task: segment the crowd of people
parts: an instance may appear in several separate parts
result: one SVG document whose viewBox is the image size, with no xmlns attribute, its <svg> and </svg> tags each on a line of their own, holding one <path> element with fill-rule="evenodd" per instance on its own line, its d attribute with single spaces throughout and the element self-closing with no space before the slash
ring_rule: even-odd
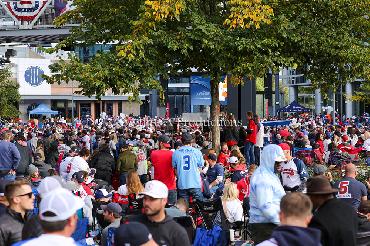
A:
<svg viewBox="0 0 370 246">
<path fill-rule="evenodd" d="M 225 114 L 221 117 L 224 123 L 221 129 L 221 144 L 219 149 L 212 148 L 212 138 L 209 127 L 201 124 L 191 123 L 182 124 L 179 120 L 154 119 L 125 116 L 110 118 L 105 115 L 100 119 L 79 121 L 68 124 L 64 120 L 30 121 L 26 123 L 7 123 L 0 126 L 0 246 L 29 245 L 191 245 L 201 232 L 195 228 L 206 226 L 205 220 L 194 204 L 221 204 L 212 221 L 212 227 L 220 226 L 221 232 L 218 241 L 226 245 L 235 243 L 233 226 L 240 224 L 243 236 L 237 239 L 256 245 L 331 245 L 335 246 L 370 245 L 370 182 L 368 169 L 370 165 L 370 125 L 368 115 L 340 120 L 334 126 L 326 116 L 293 115 L 286 126 L 272 120 L 267 123 L 251 112 L 247 112 L 247 125 L 242 126 L 230 115 Z"/>
</svg>

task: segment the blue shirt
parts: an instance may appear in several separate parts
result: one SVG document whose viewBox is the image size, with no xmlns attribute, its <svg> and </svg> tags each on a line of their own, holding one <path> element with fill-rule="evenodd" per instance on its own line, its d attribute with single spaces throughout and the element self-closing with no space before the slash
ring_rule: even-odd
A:
<svg viewBox="0 0 370 246">
<path fill-rule="evenodd" d="M 201 188 L 201 181 L 199 168 L 203 167 L 204 163 L 203 155 L 199 150 L 194 148 L 190 146 L 184 146 L 179 149 L 175 151 L 172 157 L 172 166 L 176 169 L 177 173 L 178 181 L 178 189 L 182 189 Z"/>
<path fill-rule="evenodd" d="M 220 164 L 216 163 L 215 166 L 211 167 L 209 165 L 209 167 L 206 174 L 207 178 L 207 179 L 210 184 L 217 179 L 217 176 L 222 176 L 220 177 L 224 178 L 224 170 L 222 166 Z"/>
<path fill-rule="evenodd" d="M 8 170 L 12 169 L 16 170 L 20 161 L 21 157 L 19 151 L 15 145 L 16 144 L 7 141 L 1 140 L 0 141 L 0 170 Z"/>
<path fill-rule="evenodd" d="M 360 206 L 361 200 L 362 197 L 367 196 L 367 189 L 365 185 L 361 182 L 355 179 L 349 177 L 345 177 L 339 181 L 335 183 L 334 187 L 338 189 L 338 192 L 336 196 L 339 200 L 340 199 L 350 205 L 357 211 L 359 206 Z"/>
</svg>

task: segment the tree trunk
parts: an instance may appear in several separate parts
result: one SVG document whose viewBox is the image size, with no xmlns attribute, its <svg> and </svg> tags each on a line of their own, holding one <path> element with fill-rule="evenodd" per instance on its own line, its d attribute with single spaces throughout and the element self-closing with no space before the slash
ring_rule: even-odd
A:
<svg viewBox="0 0 370 246">
<path fill-rule="evenodd" d="M 215 77 L 211 77 L 210 85 L 211 87 L 211 108 L 210 112 L 211 120 L 210 125 L 211 123 L 212 143 L 212 147 L 217 151 L 215 152 L 219 153 L 220 145 L 220 128 L 219 121 L 220 111 L 219 90 L 219 83 L 216 75 Z"/>
</svg>

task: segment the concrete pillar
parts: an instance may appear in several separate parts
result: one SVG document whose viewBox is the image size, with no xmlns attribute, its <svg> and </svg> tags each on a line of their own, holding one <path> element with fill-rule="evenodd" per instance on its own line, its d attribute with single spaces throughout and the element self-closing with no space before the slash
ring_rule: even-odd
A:
<svg viewBox="0 0 370 246">
<path fill-rule="evenodd" d="M 318 115 L 321 113 L 321 109 L 322 107 L 321 103 L 322 99 L 321 95 L 321 91 L 320 89 L 316 89 L 315 92 L 315 114 Z"/>
<path fill-rule="evenodd" d="M 345 103 L 346 113 L 346 117 L 350 118 L 351 117 L 353 116 L 353 101 L 350 100 L 350 97 L 352 97 L 352 84 L 348 82 L 349 83 L 346 83 L 345 89 L 346 99 Z"/>
<path fill-rule="evenodd" d="M 118 112 L 118 101 L 114 101 L 113 104 L 113 116 L 115 117 L 119 115 Z"/>
<path fill-rule="evenodd" d="M 95 120 L 95 101 L 91 101 L 93 102 L 90 102 L 90 109 L 91 115 L 90 116 L 92 120 Z"/>
<path fill-rule="evenodd" d="M 298 99 L 298 86 L 290 86 L 289 89 L 289 103 L 293 102 L 293 101 Z"/>
</svg>

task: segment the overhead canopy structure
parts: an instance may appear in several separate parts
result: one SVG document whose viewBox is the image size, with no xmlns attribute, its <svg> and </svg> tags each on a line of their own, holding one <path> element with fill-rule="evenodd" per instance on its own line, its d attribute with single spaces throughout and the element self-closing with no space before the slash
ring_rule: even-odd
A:
<svg viewBox="0 0 370 246">
<path fill-rule="evenodd" d="M 278 113 L 282 112 L 293 113 L 305 112 L 309 112 L 312 110 L 301 105 L 296 101 L 293 101 L 293 102 L 286 106 L 277 110 Z"/>
<path fill-rule="evenodd" d="M 44 104 L 40 104 L 39 106 L 29 112 L 29 115 L 33 114 L 34 115 L 55 115 L 60 113 L 57 111 L 51 110 L 48 106 Z"/>
<path fill-rule="evenodd" d="M 274 127 L 279 126 L 283 126 L 290 125 L 292 121 L 290 120 L 282 120 L 278 121 L 270 121 L 260 122 L 265 126 Z"/>
</svg>

